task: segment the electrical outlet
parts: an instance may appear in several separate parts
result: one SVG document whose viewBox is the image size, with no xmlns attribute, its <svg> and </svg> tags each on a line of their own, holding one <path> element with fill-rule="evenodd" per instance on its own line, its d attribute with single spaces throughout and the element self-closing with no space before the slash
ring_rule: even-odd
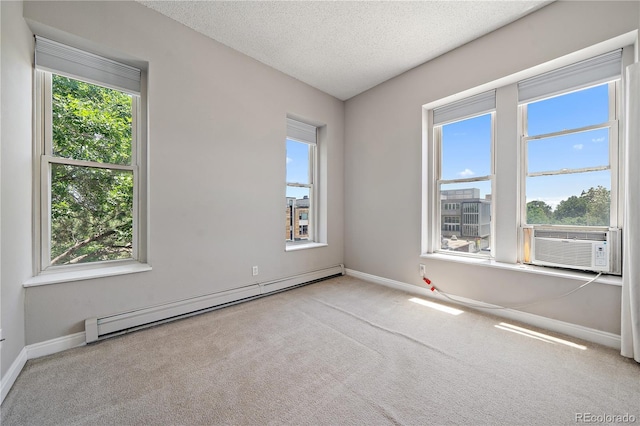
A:
<svg viewBox="0 0 640 426">
<path fill-rule="evenodd" d="M 258 267 L 259 266 L 253 266 L 252 269 L 252 274 L 253 276 L 257 276 L 259 272 Z"/>
<path fill-rule="evenodd" d="M 420 264 L 420 273 L 422 277 L 425 277 L 426 273 L 426 266 L 424 264 Z"/>
</svg>

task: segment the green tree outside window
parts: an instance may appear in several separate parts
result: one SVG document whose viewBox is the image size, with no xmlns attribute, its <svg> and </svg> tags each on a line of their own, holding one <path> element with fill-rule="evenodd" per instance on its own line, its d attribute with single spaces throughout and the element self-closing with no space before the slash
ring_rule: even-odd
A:
<svg viewBox="0 0 640 426">
<path fill-rule="evenodd" d="M 51 163 L 51 265 L 59 265 L 132 258 L 134 185 L 133 170 L 109 169 L 109 165 L 132 165 L 132 97 L 125 93 L 53 74 L 52 79 L 52 156 L 81 161 L 77 164 L 65 164 Z M 84 164 L 84 162 L 101 163 L 105 168 Z"/>
</svg>

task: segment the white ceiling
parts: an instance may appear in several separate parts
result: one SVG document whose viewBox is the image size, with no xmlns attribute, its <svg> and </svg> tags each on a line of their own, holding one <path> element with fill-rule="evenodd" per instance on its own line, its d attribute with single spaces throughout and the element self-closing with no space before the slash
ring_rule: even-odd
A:
<svg viewBox="0 0 640 426">
<path fill-rule="evenodd" d="M 520 0 L 502 1 L 453 1 L 449 0 L 425 1 L 171 1 L 137 0 L 141 3 L 213 39 L 342 100 L 348 99 L 378 84 L 524 16 L 545 5 L 551 1 Z"/>
</svg>

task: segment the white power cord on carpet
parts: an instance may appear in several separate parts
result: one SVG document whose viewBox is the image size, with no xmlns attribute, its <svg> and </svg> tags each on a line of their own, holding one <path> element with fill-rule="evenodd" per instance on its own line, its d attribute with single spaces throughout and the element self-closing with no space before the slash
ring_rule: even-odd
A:
<svg viewBox="0 0 640 426">
<path fill-rule="evenodd" d="M 427 285 L 429 285 L 431 290 L 456 303 L 474 308 L 489 309 L 517 309 L 563 298 L 581 289 L 597 280 L 602 274 L 600 271 L 595 277 L 576 288 L 568 292 L 561 295 L 524 304 L 512 306 L 487 306 L 470 303 L 456 299 L 435 287 L 427 277 L 423 277 L 423 279 Z"/>
</svg>

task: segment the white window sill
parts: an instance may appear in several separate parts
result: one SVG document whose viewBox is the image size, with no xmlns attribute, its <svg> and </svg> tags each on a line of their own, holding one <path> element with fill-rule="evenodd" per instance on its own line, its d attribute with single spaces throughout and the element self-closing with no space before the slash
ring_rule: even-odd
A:
<svg viewBox="0 0 640 426">
<path fill-rule="evenodd" d="M 309 249 L 328 246 L 328 244 L 324 243 L 320 243 L 313 242 L 309 243 L 288 243 L 285 248 L 285 251 L 293 251 Z"/>
<path fill-rule="evenodd" d="M 78 270 L 71 270 L 67 269 L 63 271 L 46 271 L 29 279 L 23 283 L 23 287 L 31 287 L 91 279 L 143 272 L 152 270 L 151 266 L 145 263 L 129 262 L 128 263 L 115 265 L 103 266 L 96 268 L 89 268 Z"/>
<path fill-rule="evenodd" d="M 439 253 L 423 253 L 420 257 L 426 259 L 439 260 L 457 263 L 469 264 L 481 266 L 536 274 L 576 280 L 581 281 L 586 281 L 591 279 L 597 274 L 587 272 L 563 270 L 549 267 L 521 264 L 515 264 L 500 262 L 484 257 L 476 257 L 455 255 Z M 622 277 L 618 276 L 602 274 L 595 282 L 600 284 L 604 284 L 618 286 L 622 286 Z"/>
</svg>

